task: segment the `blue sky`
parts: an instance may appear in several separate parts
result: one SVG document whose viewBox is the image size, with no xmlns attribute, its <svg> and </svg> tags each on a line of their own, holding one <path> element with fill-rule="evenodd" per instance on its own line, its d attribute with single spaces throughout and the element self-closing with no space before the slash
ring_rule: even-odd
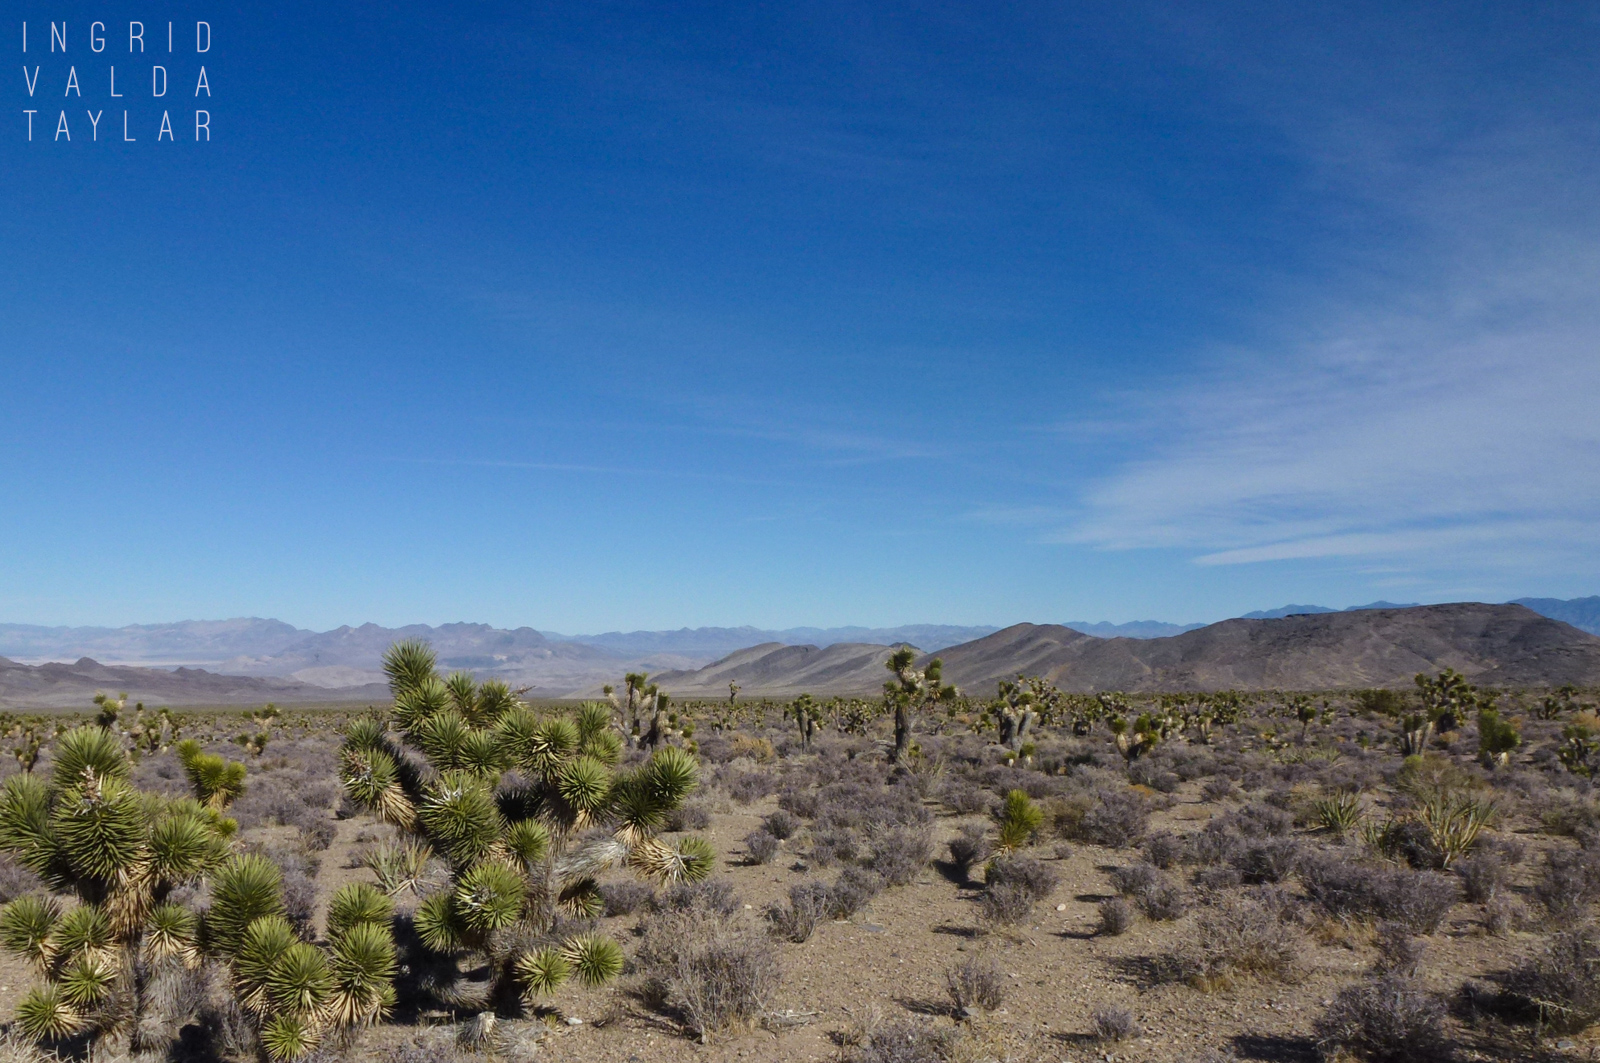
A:
<svg viewBox="0 0 1600 1063">
<path fill-rule="evenodd" d="M 171 4 L 164 8 L 30 0 L 10 9 L 13 56 L 42 69 L 35 99 L 13 83 L 11 131 L 0 137 L 0 620 L 47 623 L 118 623 L 261 614 L 308 626 L 471 620 L 574 632 L 643 627 L 1219 617 L 1283 603 L 1572 597 L 1600 590 L 1600 419 L 1597 16 L 1585 5 L 665 5 Z M 176 142 L 153 142 L 160 106 L 145 92 L 123 102 L 140 142 L 91 141 L 78 99 L 65 100 L 75 140 L 49 140 L 70 60 L 90 108 L 105 107 L 106 66 L 143 87 L 156 56 L 117 56 L 128 19 L 178 27 L 170 65 Z M 191 143 L 194 76 L 203 59 L 212 89 L 212 143 Z M 69 55 L 39 53 L 47 23 L 65 19 Z M 197 18 L 214 27 L 204 58 L 181 46 Z M 87 53 L 92 19 L 108 23 L 108 52 Z M 29 144 L 21 109 L 44 108 Z"/>
</svg>

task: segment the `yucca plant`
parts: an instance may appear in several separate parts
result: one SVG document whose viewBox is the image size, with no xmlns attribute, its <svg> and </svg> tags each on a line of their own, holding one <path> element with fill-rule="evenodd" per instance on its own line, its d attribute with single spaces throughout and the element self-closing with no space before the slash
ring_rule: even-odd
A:
<svg viewBox="0 0 1600 1063">
<path fill-rule="evenodd" d="M 133 1053 L 158 1049 L 175 1037 L 177 1022 L 152 1021 L 154 982 L 177 971 L 192 970 L 199 960 L 198 923 L 193 913 L 168 900 L 175 887 L 202 877 L 224 857 L 234 825 L 191 798 L 169 799 L 138 791 L 130 784 L 130 760 L 119 735 L 108 727 L 84 726 L 63 733 L 55 745 L 50 779 L 31 773 L 14 775 L 0 790 L 0 846 L 43 879 L 54 895 L 27 895 L 0 909 L 0 946 L 29 959 L 43 980 L 18 1003 L 17 1028 L 27 1037 L 45 1042 L 74 1037 L 123 1046 Z"/>
<path fill-rule="evenodd" d="M 1499 810 L 1493 802 L 1461 794 L 1444 792 L 1427 796 L 1420 803 L 1415 817 L 1426 829 L 1433 847 L 1438 854 L 1440 867 L 1447 868 L 1458 858 L 1471 851 L 1482 831 L 1492 823 Z"/>
<path fill-rule="evenodd" d="M 1343 793 L 1316 799 L 1312 803 L 1312 811 L 1320 827 L 1333 834 L 1342 837 L 1360 825 L 1363 815 L 1359 794 Z"/>
<path fill-rule="evenodd" d="M 998 824 L 999 846 L 1003 851 L 1010 851 L 1026 845 L 1038 831 L 1043 821 L 1043 812 L 1021 789 L 1009 791 L 997 816 Z"/>
<path fill-rule="evenodd" d="M 411 921 L 420 955 L 407 957 L 423 989 L 450 1006 L 512 1010 L 556 989 L 571 976 L 592 984 L 608 980 L 620 969 L 621 953 L 614 941 L 593 935 L 563 938 L 558 916 L 592 917 L 604 910 L 595 876 L 618 866 L 655 881 L 698 880 L 712 871 L 715 853 L 704 840 L 689 836 L 670 844 L 657 837 L 668 816 L 697 785 L 698 766 L 693 756 L 674 746 L 662 746 L 633 771 L 617 768 L 625 746 L 606 705 L 587 704 L 570 714 L 541 715 L 518 702 L 501 683 L 475 684 L 461 672 L 441 679 L 428 645 L 403 641 L 392 646 L 383 660 L 394 696 L 393 723 L 365 718 L 347 728 L 341 755 L 341 778 L 349 798 L 412 837 L 409 847 L 390 846 L 372 859 L 387 892 L 418 888 L 430 855 L 449 869 L 444 887 L 426 893 Z M 457 959 L 474 954 L 488 964 L 489 979 L 470 985 L 461 981 Z"/>
<path fill-rule="evenodd" d="M 1520 744 L 1522 738 L 1515 723 L 1501 717 L 1497 709 L 1485 707 L 1478 712 L 1479 750 L 1480 758 L 1487 768 L 1505 767 L 1509 763 L 1510 755 Z"/>
</svg>

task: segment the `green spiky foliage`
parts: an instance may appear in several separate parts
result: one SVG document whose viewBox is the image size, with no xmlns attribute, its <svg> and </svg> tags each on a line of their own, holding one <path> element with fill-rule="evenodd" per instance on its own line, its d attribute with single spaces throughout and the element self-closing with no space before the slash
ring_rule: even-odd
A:
<svg viewBox="0 0 1600 1063">
<path fill-rule="evenodd" d="M 170 965 L 192 968 L 199 960 L 199 927 L 193 913 L 167 900 L 176 887 L 202 878 L 222 860 L 234 825 L 191 798 L 170 799 L 137 791 L 130 783 L 131 765 L 120 734 L 110 728 L 123 708 L 119 700 L 98 701 L 108 726 L 86 726 L 63 732 L 53 746 L 50 778 L 38 773 L 15 774 L 0 789 L 0 847 L 41 877 L 54 895 L 25 895 L 0 908 L 0 946 L 29 960 L 42 980 L 18 1005 L 18 1028 L 38 1041 L 84 1036 L 97 1044 L 115 1041 L 136 1052 L 153 1049 L 147 1016 L 152 982 Z"/>
<path fill-rule="evenodd" d="M 1164 731 L 1161 720 L 1149 712 L 1139 716 L 1130 727 L 1126 717 L 1119 715 L 1111 718 L 1108 723 L 1119 752 L 1129 763 L 1146 753 L 1162 740 Z"/>
<path fill-rule="evenodd" d="M 997 816 L 1000 848 L 1006 852 L 1027 845 L 1037 833 L 1043 821 L 1043 811 L 1021 790 L 1012 790 L 1007 795 Z"/>
<path fill-rule="evenodd" d="M 1478 712 L 1479 754 L 1485 766 L 1492 768 L 1505 767 L 1509 762 L 1511 753 L 1521 744 L 1520 732 L 1514 722 L 1503 718 L 1495 708 L 1483 707 Z"/>
<path fill-rule="evenodd" d="M 230 967 L 237 1001 L 256 1022 L 262 1047 L 273 1060 L 292 1061 L 312 1051 L 330 1037 L 378 1021 L 393 1007 L 396 951 L 392 927 L 393 903 L 387 895 L 365 883 L 346 886 L 336 893 L 329 906 L 326 949 L 301 940 L 285 916 L 281 873 L 276 865 L 260 855 L 236 855 L 213 876 L 213 903 L 205 916 L 204 943 Z"/>
<path fill-rule="evenodd" d="M 475 684 L 466 673 L 439 676 L 432 651 L 423 643 L 404 642 L 393 645 L 383 660 L 394 698 L 393 730 L 374 718 L 358 720 L 347 729 L 341 755 L 341 779 L 351 800 L 411 835 L 411 841 L 388 847 L 371 858 L 384 892 L 394 895 L 408 888 L 426 892 L 410 921 L 419 953 L 406 957 L 420 991 L 453 1008 L 513 1010 L 575 978 L 592 985 L 608 981 L 620 970 L 621 950 L 604 936 L 563 937 L 559 918 L 593 916 L 603 909 L 596 877 L 618 867 L 657 882 L 703 879 L 714 867 L 715 853 L 705 840 L 688 836 L 669 843 L 659 836 L 670 814 L 698 785 L 698 761 L 681 747 L 662 743 L 642 765 L 619 769 L 625 743 L 608 705 L 591 703 L 565 714 L 539 714 L 518 702 L 501 683 Z M 492 976 L 485 982 L 465 983 L 459 975 L 464 954 L 486 961 Z M 629 713 L 661 694 L 647 690 L 643 676 L 629 676 Z M 423 889 L 424 865 L 430 857 L 444 864 L 448 877 L 436 888 Z"/>
<path fill-rule="evenodd" d="M 186 739 L 175 745 L 175 751 L 198 800 L 208 808 L 221 812 L 244 792 L 247 771 L 244 763 L 229 761 L 218 755 L 206 753 L 196 740 Z"/>
</svg>

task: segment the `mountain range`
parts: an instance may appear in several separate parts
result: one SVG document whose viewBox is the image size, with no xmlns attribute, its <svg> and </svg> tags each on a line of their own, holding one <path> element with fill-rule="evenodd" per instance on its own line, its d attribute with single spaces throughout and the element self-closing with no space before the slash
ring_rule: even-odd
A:
<svg viewBox="0 0 1600 1063">
<path fill-rule="evenodd" d="M 1228 620 L 1160 639 L 1097 638 L 1062 625 L 1019 624 L 940 652 L 946 680 L 975 695 L 991 694 L 997 681 L 1022 674 L 1043 676 L 1065 691 L 1088 693 L 1110 690 L 1135 692 L 1236 689 L 1323 689 L 1409 686 L 1415 674 L 1453 668 L 1485 686 L 1600 685 L 1600 638 L 1519 605 L 1458 604 L 1292 614 L 1284 617 Z M 791 696 L 796 693 L 873 695 L 882 689 L 890 647 L 852 644 L 824 647 L 767 645 L 748 648 L 701 669 L 653 676 L 662 688 L 680 697 L 726 696 L 729 682 L 739 683 L 741 695 Z"/>
<path fill-rule="evenodd" d="M 88 699 L 96 689 L 139 689 L 169 703 L 359 700 L 381 695 L 383 651 L 397 639 L 418 638 L 432 643 L 445 670 L 463 669 L 503 679 L 541 698 L 596 691 L 630 671 L 648 671 L 691 689 L 725 696 L 728 679 L 745 684 L 750 693 L 797 683 L 814 690 L 870 692 L 881 686 L 881 674 L 853 685 L 843 677 L 880 666 L 891 645 L 908 644 L 931 654 L 976 645 L 1002 632 L 994 626 L 914 625 L 886 628 L 704 628 L 569 636 L 527 628 L 501 629 L 483 624 L 413 625 L 393 628 L 372 624 L 315 632 L 270 619 L 244 618 L 113 628 L 0 624 L 0 705 L 65 705 Z M 1039 627 L 1059 642 L 1071 635 L 1119 645 L 1123 659 L 1153 661 L 1174 638 L 1220 626 L 1140 621 L 1121 624 L 1077 622 Z M 1589 632 L 1600 632 L 1600 596 L 1572 600 L 1521 599 L 1515 604 Z M 1241 621 L 1410 611 L 1419 608 L 1379 602 L 1338 611 L 1315 605 L 1290 605 L 1247 615 Z M 141 677 L 141 667 L 178 678 Z M 224 682 L 228 677 L 260 683 Z M 1103 649 L 1095 661 L 1110 660 Z M 132 667 L 126 674 L 104 671 Z"/>
</svg>

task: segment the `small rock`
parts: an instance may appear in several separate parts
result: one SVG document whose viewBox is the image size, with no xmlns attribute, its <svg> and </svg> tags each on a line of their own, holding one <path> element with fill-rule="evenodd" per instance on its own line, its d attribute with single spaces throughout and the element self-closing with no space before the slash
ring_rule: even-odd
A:
<svg viewBox="0 0 1600 1063">
<path fill-rule="evenodd" d="M 1557 1042 L 1556 1048 L 1563 1050 L 1568 1050 L 1576 1047 L 1575 1042 L 1568 1040 L 1561 1040 Z"/>
<path fill-rule="evenodd" d="M 575 1027 L 582 1025 L 584 1021 L 581 1018 L 573 1016 L 568 1016 L 565 1020 L 566 1025 Z"/>
<path fill-rule="evenodd" d="M 1064 903 L 1060 903 L 1056 906 L 1055 910 L 1059 912 L 1063 912 L 1066 910 L 1066 906 Z"/>
</svg>

